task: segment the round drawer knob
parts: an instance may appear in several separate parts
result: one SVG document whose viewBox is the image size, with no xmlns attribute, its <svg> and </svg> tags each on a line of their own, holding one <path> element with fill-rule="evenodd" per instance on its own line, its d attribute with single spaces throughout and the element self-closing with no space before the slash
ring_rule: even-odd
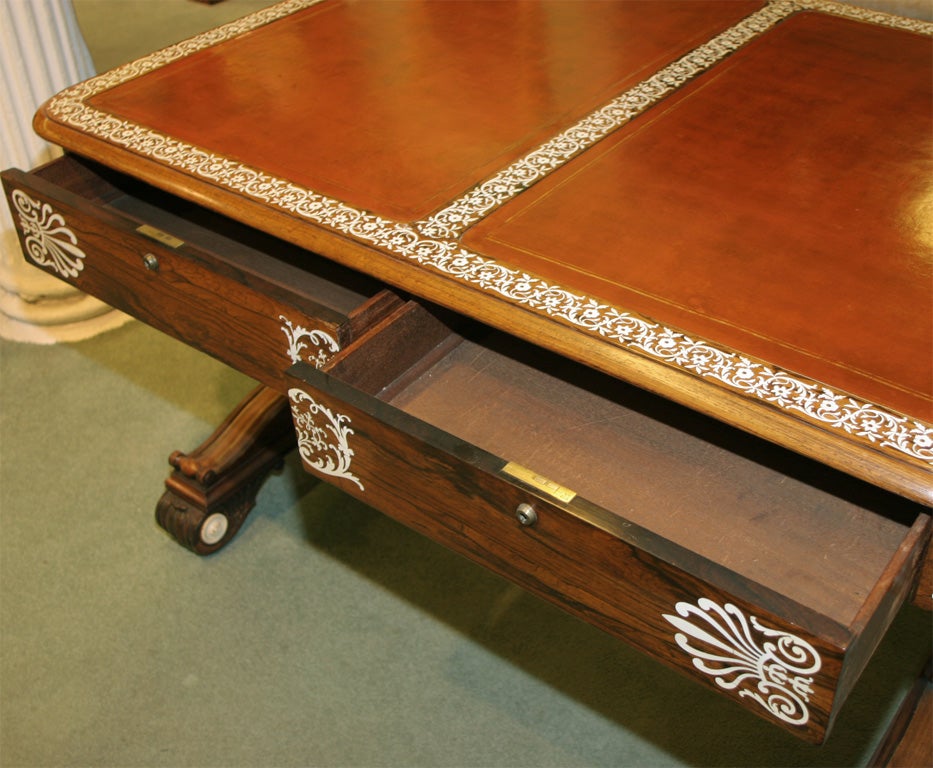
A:
<svg viewBox="0 0 933 768">
<path fill-rule="evenodd" d="M 532 526 L 537 522 L 538 516 L 535 510 L 530 504 L 522 503 L 517 506 L 515 516 L 522 526 Z"/>
<path fill-rule="evenodd" d="M 152 271 L 158 271 L 159 267 L 159 260 L 154 254 L 150 253 L 146 253 L 143 257 L 143 263 L 147 270 Z"/>
</svg>

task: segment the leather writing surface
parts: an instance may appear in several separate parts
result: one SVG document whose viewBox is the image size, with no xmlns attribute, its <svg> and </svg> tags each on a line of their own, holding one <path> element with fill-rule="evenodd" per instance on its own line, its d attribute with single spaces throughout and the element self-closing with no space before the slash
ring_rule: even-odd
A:
<svg viewBox="0 0 933 768">
<path fill-rule="evenodd" d="M 405 2 L 322 3 L 226 43 L 199 52 L 99 94 L 88 102 L 97 108 L 363 209 L 404 222 L 423 217 L 617 94 L 764 5 L 762 0 L 653 0 L 649 2 Z"/>
<path fill-rule="evenodd" d="M 548 139 L 417 223 L 391 221 L 381 211 L 418 198 L 411 179 L 427 183 L 422 192 L 439 180 L 457 181 L 444 163 L 394 178 L 399 200 L 384 198 L 386 208 L 361 209 L 300 185 L 318 173 L 326 185 L 326 161 L 335 159 L 322 145 L 303 146 L 276 136 L 278 148 L 263 155 L 263 144 L 249 130 L 234 138 L 224 132 L 252 124 L 261 127 L 281 116 L 273 110 L 241 122 L 214 109 L 220 102 L 242 117 L 256 106 L 249 96 L 257 90 L 242 78 L 261 69 L 272 91 L 288 80 L 296 57 L 285 55 L 271 62 L 251 55 L 256 36 L 283 24 L 280 30 L 304 23 L 310 12 L 332 8 L 315 0 L 286 0 L 235 23 L 185 41 L 65 91 L 39 110 L 35 124 L 41 136 L 185 198 L 231 214 L 246 223 L 435 302 L 598 368 L 912 497 L 927 499 L 932 430 L 928 425 L 897 416 L 897 409 L 923 419 L 929 413 L 929 399 L 881 376 L 857 368 L 858 361 L 815 355 L 797 346 L 798 336 L 810 345 L 814 341 L 785 322 L 772 338 L 755 331 L 760 317 L 741 318 L 745 325 L 724 323 L 712 311 L 685 313 L 692 326 L 662 312 L 678 308 L 680 287 L 673 277 L 707 263 L 705 257 L 674 264 L 675 269 L 660 273 L 673 287 L 658 294 L 630 289 L 638 287 L 627 273 L 628 286 L 608 273 L 584 281 L 586 259 L 602 245 L 581 233 L 583 249 L 558 252 L 554 225 L 586 230 L 588 213 L 618 215 L 598 197 L 576 200 L 539 231 L 543 238 L 528 237 L 524 255 L 504 238 L 460 240 L 469 227 L 489 215 L 502 222 L 497 210 L 514 213 L 518 206 L 553 188 L 561 179 L 612 151 L 619 139 L 690 99 L 700 83 L 708 83 L 746 58 L 771 31 L 785 28 L 809 4 L 818 15 L 838 16 L 897 39 L 889 48 L 896 49 L 902 39 L 932 37 L 932 24 L 870 12 L 830 0 L 805 0 L 801 3 L 769 3 L 675 61 L 647 72 L 644 78 L 556 134 L 543 132 Z M 168 71 L 193 75 L 206 72 L 217 80 L 212 87 L 192 76 L 205 100 L 213 98 L 212 89 L 224 94 L 203 111 L 209 122 L 191 127 L 181 116 L 169 114 L 166 125 L 176 125 L 181 137 L 106 112 L 106 94 L 145 82 L 154 116 L 161 118 L 173 90 L 165 88 L 160 75 Z M 784 107 L 819 130 L 824 116 L 808 100 L 818 102 L 831 79 L 820 73 L 812 83 L 814 61 L 836 50 L 850 32 L 828 24 L 798 51 L 786 44 L 774 57 L 774 63 L 801 53 L 803 66 L 791 70 Z M 763 122 L 767 130 L 747 137 L 728 127 L 734 118 L 740 128 L 756 128 L 756 108 L 746 108 L 742 91 L 715 105 L 712 125 L 718 126 L 692 142 L 731 165 L 733 148 L 762 141 L 775 124 Z M 351 189 L 365 197 L 399 158 L 381 148 L 369 159 L 388 158 L 387 165 L 371 168 L 357 158 L 339 168 Z M 881 55 L 878 76 L 866 79 L 857 66 L 854 82 L 881 93 L 904 73 Z M 672 221 L 685 222 L 699 211 L 714 232 L 722 217 L 714 204 L 706 211 L 699 205 L 676 210 Z M 876 300 L 888 307 L 901 300 L 921 319 L 911 328 L 921 328 L 926 308 L 894 290 Z M 890 104 L 868 100 L 869 110 L 852 109 L 845 119 L 858 126 L 881 104 L 883 116 Z M 206 51 L 219 52 L 226 65 L 209 71 L 182 63 L 203 60 Z M 874 51 L 861 50 L 851 59 L 872 73 Z M 909 151 L 901 159 L 907 164 L 916 163 L 924 174 L 929 155 L 910 156 Z M 652 246 L 660 247 L 673 229 L 663 220 Z M 264 158 L 282 161 L 273 174 L 251 163 Z M 859 155 L 865 142 L 849 142 L 855 167 L 865 170 Z M 803 328 L 824 331 L 819 313 L 807 315 Z M 931 65 L 927 54 L 900 63 L 925 70 Z M 770 87 L 782 81 L 765 61 L 763 82 Z M 682 180 L 671 178 L 686 189 L 703 181 L 689 170 Z M 651 197 L 638 190 L 628 198 L 634 211 Z M 839 305 L 849 294 L 827 289 L 820 295 Z M 909 355 L 921 364 L 927 355 L 922 343 L 912 345 Z M 219 136 L 242 151 L 231 157 L 221 153 Z M 682 151 L 690 142 L 674 143 L 675 154 L 690 160 L 701 156 Z M 871 276 L 857 286 L 862 296 L 876 290 Z M 732 262 L 753 277 L 751 258 Z M 338 36 L 322 41 L 338 52 L 345 41 Z M 311 108 L 302 100 L 297 111 L 286 109 L 282 113 L 292 117 Z M 523 49 L 536 55 L 549 54 L 548 45 Z M 653 323 L 625 309 L 662 319 L 666 324 Z M 434 137 L 435 157 L 442 158 L 443 141 Z M 811 234 L 818 229 L 819 211 L 809 218 Z M 860 176 L 845 169 L 845 178 L 861 184 Z M 717 203 L 734 214 L 727 195 Z M 793 274 L 793 262 L 782 263 L 783 274 Z M 788 93 L 800 85 L 799 105 Z M 559 262 L 569 256 L 581 260 L 574 266 Z M 645 249 L 649 259 L 658 259 L 664 253 Z M 643 309 L 638 299 L 659 300 Z M 768 220 L 767 208 L 751 206 Z M 644 158 L 652 158 L 653 145 L 644 149 Z M 916 73 L 907 72 L 907 80 L 917 84 Z M 330 131 L 339 148 L 341 132 Z M 638 168 L 637 158 L 628 158 L 631 168 Z M 678 327 L 688 328 L 690 336 L 677 332 Z M 873 379 L 880 387 L 861 386 Z M 765 169 L 775 163 L 766 155 Z M 512 158 L 510 148 L 499 159 Z M 804 230 L 792 234 L 800 241 Z M 690 8 L 713 7 L 691 3 Z M 321 168 L 309 163 L 321 159 Z"/>
<path fill-rule="evenodd" d="M 933 328 L 931 265 L 933 250 L 933 159 L 931 155 L 931 42 L 928 37 L 883 29 L 825 15 L 806 13 L 790 18 L 673 97 L 655 107 L 533 189 L 525 192 L 467 233 L 464 242 L 474 250 L 694 334 L 708 338 L 884 405 L 925 419 L 931 416 Z"/>
</svg>

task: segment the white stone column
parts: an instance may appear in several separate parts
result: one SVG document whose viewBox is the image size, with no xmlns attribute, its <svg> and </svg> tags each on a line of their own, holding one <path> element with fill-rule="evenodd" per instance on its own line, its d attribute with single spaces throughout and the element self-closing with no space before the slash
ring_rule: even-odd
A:
<svg viewBox="0 0 933 768">
<path fill-rule="evenodd" d="M 77 23 L 70 0 L 0 0 L 0 168 L 17 167 L 26 171 L 61 154 L 59 149 L 41 140 L 32 130 L 32 118 L 39 105 L 57 92 L 95 74 L 91 58 Z M 129 318 L 31 265 L 23 259 L 8 207 L 4 199 L 0 204 L 0 337 L 37 343 L 79 340 L 121 324 Z"/>
</svg>

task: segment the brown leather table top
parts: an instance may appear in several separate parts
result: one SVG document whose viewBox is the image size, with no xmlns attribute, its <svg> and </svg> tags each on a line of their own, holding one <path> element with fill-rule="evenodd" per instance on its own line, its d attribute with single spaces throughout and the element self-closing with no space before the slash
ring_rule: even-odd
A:
<svg viewBox="0 0 933 768">
<path fill-rule="evenodd" d="M 828 433 L 872 461 L 880 453 L 928 474 L 933 458 L 933 273 L 933 70 L 933 25 L 818 0 L 767 3 L 762 0 L 653 0 L 649 2 L 287 2 L 69 89 L 40 110 L 36 129 L 54 142 L 227 213 L 233 199 L 243 220 L 419 294 L 702 409 L 729 421 L 795 447 L 775 413 Z"/>
<path fill-rule="evenodd" d="M 469 248 L 677 327 L 908 413 L 929 419 L 933 413 L 933 221 L 933 158 L 930 153 L 933 82 L 929 70 L 930 40 L 811 12 L 793 17 L 612 136 L 479 224 L 463 240 Z"/>
<path fill-rule="evenodd" d="M 90 103 L 99 108 L 364 209 L 404 222 L 421 218 L 643 78 L 761 6 L 761 0 L 614 2 L 482 2 L 463 12 L 450 2 L 321 3 L 295 14 L 287 24 L 273 24 L 232 41 L 202 51 L 95 96 Z"/>
</svg>

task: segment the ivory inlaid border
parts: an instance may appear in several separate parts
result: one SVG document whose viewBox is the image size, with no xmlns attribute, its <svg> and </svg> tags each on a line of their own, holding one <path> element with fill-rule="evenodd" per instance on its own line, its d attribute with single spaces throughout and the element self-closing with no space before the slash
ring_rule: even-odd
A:
<svg viewBox="0 0 933 768">
<path fill-rule="evenodd" d="M 95 109 L 85 102 L 94 95 L 174 61 L 315 4 L 321 0 L 286 0 L 281 3 L 169 47 L 67 89 L 49 102 L 46 113 L 52 118 L 79 131 L 335 231 L 489 293 L 493 293 L 625 349 L 718 383 L 733 392 L 764 402 L 849 435 L 880 450 L 913 457 L 933 466 L 933 430 L 930 426 L 698 338 L 693 338 L 633 313 L 568 290 L 465 249 L 456 240 L 463 230 L 552 172 L 620 126 L 795 12 L 813 10 L 932 36 L 933 23 L 898 17 L 829 0 L 776 0 L 622 94 L 484 182 L 434 216 L 410 224 L 389 220 L 136 124 Z"/>
</svg>

